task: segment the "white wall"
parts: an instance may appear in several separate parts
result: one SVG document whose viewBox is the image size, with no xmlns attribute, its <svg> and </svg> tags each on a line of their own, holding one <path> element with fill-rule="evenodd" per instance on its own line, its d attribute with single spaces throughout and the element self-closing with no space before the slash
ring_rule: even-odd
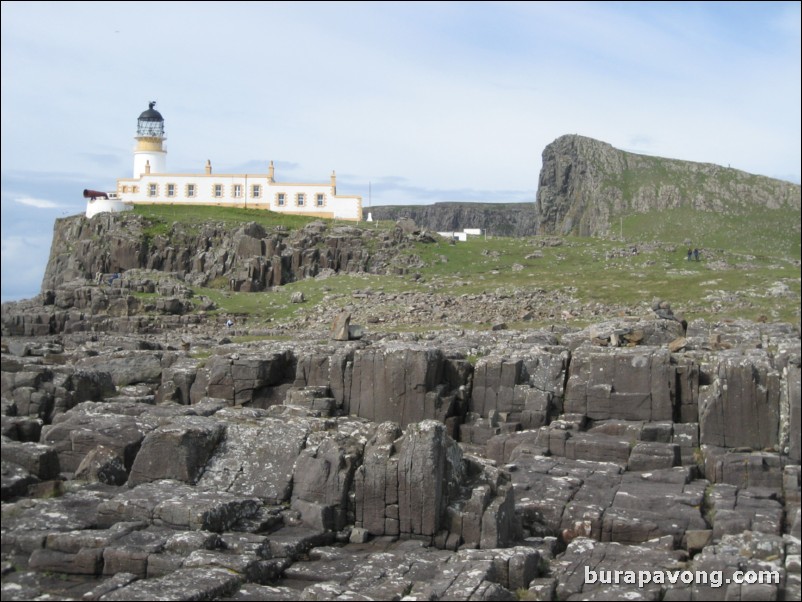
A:
<svg viewBox="0 0 802 602">
<path fill-rule="evenodd" d="M 120 199 L 110 199 L 97 198 L 87 200 L 86 218 L 90 218 L 99 213 L 108 212 L 115 212 L 131 210 L 133 206 L 124 204 Z"/>
<path fill-rule="evenodd" d="M 278 212 L 361 221 L 361 196 L 333 195 L 331 184 L 269 182 L 267 175 L 223 174 L 151 174 L 139 178 L 119 179 L 117 193 L 123 200 L 135 203 L 156 203 L 195 204 L 263 208 Z M 195 184 L 195 197 L 188 197 L 186 193 L 188 184 Z M 253 185 L 260 185 L 261 193 L 257 199 L 253 195 Z M 222 185 L 222 196 L 215 197 L 215 185 Z M 169 184 L 174 185 L 174 197 L 167 196 Z M 241 196 L 234 196 L 234 185 L 240 185 Z M 156 196 L 149 195 L 151 183 L 156 185 Z M 304 194 L 304 205 L 298 205 L 298 194 Z M 278 205 L 280 192 L 284 194 L 284 206 Z M 322 206 L 317 203 L 318 195 L 323 195 Z M 131 191 L 134 186 L 139 187 L 137 192 Z"/>
<path fill-rule="evenodd" d="M 455 239 L 463 242 L 467 241 L 467 232 L 438 232 L 438 234 L 446 238 L 451 239 Z"/>
<path fill-rule="evenodd" d="M 150 162 L 150 171 L 153 175 L 166 172 L 166 152 L 152 151 L 134 151 L 134 158 L 133 178 L 138 178 L 146 172 L 146 164 Z"/>
</svg>

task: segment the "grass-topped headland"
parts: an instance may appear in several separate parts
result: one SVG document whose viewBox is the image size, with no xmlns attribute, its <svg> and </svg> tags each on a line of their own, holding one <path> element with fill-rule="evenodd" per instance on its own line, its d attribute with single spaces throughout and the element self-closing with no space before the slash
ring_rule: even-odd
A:
<svg viewBox="0 0 802 602">
<path fill-rule="evenodd" d="M 148 220 L 154 233 L 166 234 L 173 223 L 177 222 L 187 226 L 198 226 L 211 222 L 225 224 L 235 228 L 244 223 L 254 222 L 268 229 L 279 227 L 290 231 L 302 228 L 311 222 L 320 221 L 330 224 L 344 224 L 357 227 L 376 227 L 377 223 L 354 222 L 341 220 L 334 220 L 273 212 L 269 210 L 216 206 L 193 206 L 177 204 L 167 205 L 135 205 L 132 211 Z"/>
<path fill-rule="evenodd" d="M 227 224 L 236 227 L 245 222 L 255 222 L 267 228 L 279 226 L 291 229 L 301 228 L 316 219 L 310 217 L 282 214 L 265 210 L 215 206 L 190 206 L 177 204 L 169 205 L 135 205 L 133 211 L 149 220 L 155 225 L 169 226 L 172 222 L 179 222 L 185 225 L 198 225 L 209 222 L 217 222 Z"/>
<path fill-rule="evenodd" d="M 748 221 L 676 211 L 634 216 L 623 222 L 624 240 L 571 237 L 470 237 L 467 242 L 451 243 L 444 239 L 431 243 L 415 243 L 397 251 L 412 268 L 406 275 L 343 273 L 325 278 L 308 278 L 258 293 L 230 292 L 224 278 L 197 292 L 213 299 L 222 311 L 271 322 L 311 319 L 340 308 L 359 308 L 378 317 L 409 313 L 411 300 L 422 295 L 455 299 L 488 294 L 506 296 L 544 292 L 546 297 L 573 299 L 571 317 L 587 320 L 587 307 L 605 307 L 620 313 L 625 308 L 645 308 L 656 298 L 665 299 L 689 318 L 737 318 L 796 322 L 799 318 L 799 238 L 781 211 Z M 297 217 L 262 215 L 265 224 L 293 227 Z M 700 261 L 688 261 L 686 239 L 701 250 Z M 362 224 L 362 228 L 390 228 L 393 223 Z M 292 294 L 302 292 L 306 302 L 291 303 Z M 448 326 L 473 323 L 469 318 L 456 324 L 450 316 Z M 234 213 L 224 216 L 233 225 L 239 224 Z M 489 322 L 493 317 L 493 306 L 486 311 Z"/>
<path fill-rule="evenodd" d="M 218 313 L 240 316 L 252 323 L 301 324 L 328 320 L 334 312 L 344 309 L 355 312 L 355 319 L 370 320 L 373 329 L 466 327 L 485 328 L 500 320 L 515 328 L 537 327 L 555 319 L 578 323 L 609 317 L 647 313 L 654 298 L 668 301 L 688 319 L 740 319 L 799 322 L 800 252 L 799 217 L 790 209 L 743 211 L 737 214 L 715 214 L 682 208 L 632 215 L 619 219 L 619 228 L 608 238 L 541 236 L 520 237 L 474 236 L 456 244 L 435 235 L 434 242 L 417 242 L 410 238 L 397 247 L 388 242 L 395 222 L 351 223 L 279 214 L 267 210 L 177 206 L 139 206 L 134 211 L 146 219 L 148 236 L 162 235 L 175 248 L 188 244 L 187 232 L 209 225 L 233 233 L 245 223 L 255 222 L 269 231 L 299 232 L 297 237 L 288 237 L 281 253 L 287 262 L 311 253 L 325 254 L 330 247 L 326 237 L 333 236 L 341 246 L 339 226 L 356 227 L 347 243 L 357 255 L 381 252 L 391 256 L 385 270 L 340 269 L 317 277 L 285 277 L 282 284 L 257 293 L 231 290 L 231 279 L 240 268 L 208 278 L 204 286 L 193 286 L 196 293 L 214 300 Z M 700 261 L 687 261 L 688 244 L 701 250 Z M 309 232 L 319 233 L 312 246 L 301 248 Z M 303 228 L 315 220 L 324 224 L 307 232 Z M 249 257 L 239 256 L 235 261 L 253 263 Z M 276 263 L 276 255 L 260 260 Z M 303 303 L 291 301 L 302 293 Z"/>
<path fill-rule="evenodd" d="M 642 216 L 675 210 L 704 217 L 707 224 L 718 215 L 727 224 L 712 224 L 717 231 L 726 232 L 726 225 L 738 227 L 740 222 L 749 223 L 754 216 L 770 215 L 781 216 L 776 210 L 785 209 L 788 215 L 800 215 L 800 184 L 749 173 L 729 167 L 634 153 L 617 149 L 605 142 L 577 135 L 567 135 L 559 138 L 545 148 L 536 205 L 538 233 L 608 236 L 618 232 L 622 221 L 637 213 Z M 721 246 L 717 242 L 707 241 L 708 246 Z M 675 224 L 682 227 L 683 219 Z"/>
</svg>

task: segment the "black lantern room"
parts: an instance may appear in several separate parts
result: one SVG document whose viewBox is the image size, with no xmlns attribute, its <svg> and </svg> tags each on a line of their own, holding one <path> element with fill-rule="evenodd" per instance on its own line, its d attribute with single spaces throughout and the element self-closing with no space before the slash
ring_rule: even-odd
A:
<svg viewBox="0 0 802 602">
<path fill-rule="evenodd" d="M 137 124 L 137 137 L 164 138 L 164 120 L 161 114 L 153 108 L 157 102 L 153 101 L 149 103 L 149 108 L 140 114 Z"/>
</svg>

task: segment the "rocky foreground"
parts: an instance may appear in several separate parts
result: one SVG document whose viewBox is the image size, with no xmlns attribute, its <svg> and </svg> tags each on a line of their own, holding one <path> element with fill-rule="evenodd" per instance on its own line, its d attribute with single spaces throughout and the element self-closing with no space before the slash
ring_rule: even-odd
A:
<svg viewBox="0 0 802 602">
<path fill-rule="evenodd" d="M 316 320 L 286 337 L 242 342 L 251 332 L 240 322 L 231 329 L 183 310 L 180 290 L 163 290 L 146 317 L 128 306 L 143 302 L 121 292 L 134 285 L 135 271 L 109 286 L 61 287 L 40 305 L 4 306 L 2 356 L 2 600 L 59 599 L 114 600 L 193 599 L 262 600 L 514 600 L 642 599 L 689 600 L 800 599 L 800 332 L 787 324 L 681 322 L 667 304 L 656 302 L 648 313 L 615 318 L 582 330 L 559 326 L 542 330 L 385 334 L 350 325 L 344 315 L 332 331 Z M 761 584 L 751 571 L 769 571 L 774 581 Z M 755 579 L 738 584 L 741 572 Z"/>
</svg>

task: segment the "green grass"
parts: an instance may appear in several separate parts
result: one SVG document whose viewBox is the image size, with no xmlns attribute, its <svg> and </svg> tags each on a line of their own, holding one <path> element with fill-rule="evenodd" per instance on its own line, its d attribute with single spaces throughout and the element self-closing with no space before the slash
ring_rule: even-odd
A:
<svg viewBox="0 0 802 602">
<path fill-rule="evenodd" d="M 623 244 L 595 239 L 567 238 L 562 246 L 541 248 L 542 257 L 528 260 L 524 258 L 535 249 L 515 239 L 501 239 L 485 242 L 478 239 L 459 245 L 433 245 L 423 253 L 423 257 L 442 255 L 448 259 L 447 264 L 441 261 L 422 271 L 425 276 L 435 276 L 447 282 L 464 281 L 459 291 L 471 293 L 509 289 L 575 289 L 575 295 L 584 302 L 629 305 L 658 298 L 668 300 L 676 308 L 689 308 L 700 317 L 710 317 L 719 313 L 704 299 L 721 291 L 739 293 L 745 306 L 731 309 L 737 316 L 756 319 L 762 316 L 790 321 L 798 320 L 798 304 L 761 296 L 766 289 L 781 280 L 798 295 L 800 291 L 799 269 L 793 262 L 766 256 L 745 256 L 724 251 L 703 251 L 701 262 L 686 261 L 686 247 L 678 246 L 672 251 L 670 246 L 619 257 L 613 252 L 625 248 Z M 516 272 L 510 268 L 516 263 L 524 268 Z M 482 254 L 483 249 L 490 249 L 491 256 Z"/>
<path fill-rule="evenodd" d="M 800 259 L 800 217 L 798 185 L 711 164 L 692 163 L 672 159 L 622 152 L 620 157 L 623 162 L 622 169 L 611 171 L 597 161 L 593 166 L 601 175 L 599 204 L 605 205 L 609 218 L 610 236 L 623 236 L 629 240 L 658 240 L 682 244 L 684 240 L 690 240 L 694 246 L 718 249 L 734 252 Z M 646 203 L 675 208 L 644 213 Z"/>
<path fill-rule="evenodd" d="M 213 355 L 213 351 L 210 349 L 198 349 L 190 351 L 190 357 L 197 360 L 206 360 Z"/>
<path fill-rule="evenodd" d="M 175 204 L 173 205 L 136 205 L 132 211 L 137 214 L 149 219 L 152 223 L 151 229 L 154 234 L 167 234 L 171 223 L 176 221 L 186 225 L 199 225 L 209 222 L 219 222 L 227 224 L 238 225 L 247 222 L 255 222 L 267 228 L 281 226 L 290 229 L 301 228 L 317 218 L 280 214 L 266 210 L 211 206 L 183 206 Z"/>
<path fill-rule="evenodd" d="M 278 323 L 315 314 L 316 306 L 335 308 L 361 302 L 352 296 L 354 290 L 382 291 L 386 293 L 418 292 L 453 296 L 522 291 L 563 291 L 582 302 L 632 308 L 650 304 L 654 297 L 667 300 L 688 319 L 740 318 L 798 323 L 800 286 L 800 225 L 798 209 L 761 210 L 742 208 L 724 213 L 708 213 L 684 209 L 628 215 L 613 226 L 613 236 L 623 235 L 627 242 L 565 236 L 558 247 L 538 238 L 471 237 L 467 242 L 451 244 L 444 240 L 428 244 L 418 243 L 402 252 L 421 266 L 409 269 L 420 277 L 344 273 L 325 279 L 308 279 L 261 293 L 228 292 L 228 278 L 221 278 L 194 292 L 210 297 L 219 307 L 218 313 L 248 316 L 249 323 Z M 244 222 L 257 222 L 265 227 L 300 228 L 316 219 L 278 214 L 263 210 L 210 207 L 136 206 L 135 212 L 149 219 L 146 236 L 170 235 L 174 221 L 189 229 L 213 222 L 238 226 Z M 686 261 L 685 239 L 702 250 L 702 262 Z M 789 287 L 791 296 L 769 297 L 765 291 L 779 282 Z M 393 223 L 339 223 L 362 228 L 391 228 Z M 289 298 L 295 291 L 303 292 L 307 302 L 293 305 Z M 510 328 L 532 328 L 536 323 L 509 324 Z M 626 251 L 633 245 L 639 248 L 636 255 Z M 403 299 L 395 309 L 404 312 Z"/>
<path fill-rule="evenodd" d="M 329 225 L 345 225 L 362 228 L 387 228 L 393 224 L 386 222 L 356 222 L 309 217 L 279 213 L 263 209 L 251 209 L 216 206 L 183 206 L 179 204 L 167 205 L 135 205 L 133 212 L 148 219 L 151 224 L 146 232 L 152 236 L 168 234 L 173 223 L 177 222 L 191 228 L 211 222 L 217 222 L 237 227 L 245 223 L 254 222 L 268 229 L 279 227 L 289 230 L 299 229 L 314 221 L 321 221 Z"/>
<path fill-rule="evenodd" d="M 561 246 L 537 246 L 537 239 L 471 238 L 466 242 L 453 245 L 443 242 L 416 245 L 411 251 L 423 261 L 424 266 L 416 270 L 421 276 L 419 281 L 409 277 L 360 274 L 342 274 L 322 280 L 312 279 L 291 283 L 268 293 L 238 293 L 208 288 L 195 291 L 213 299 L 224 312 L 247 315 L 256 320 L 279 322 L 312 313 L 318 304 L 336 308 L 354 302 L 352 294 L 355 290 L 382 291 L 386 293 L 419 292 L 452 296 L 523 291 L 566 291 L 583 302 L 632 307 L 648 304 L 655 298 L 667 300 L 688 319 L 700 318 L 717 319 L 722 317 L 797 322 L 799 317 L 798 301 L 766 296 L 764 291 L 778 282 L 784 282 L 797 297 L 800 293 L 799 269 L 792 261 L 703 249 L 702 261 L 687 262 L 684 245 L 662 246 L 633 255 L 620 252 L 630 247 L 619 242 L 596 239 L 566 238 Z M 306 303 L 292 304 L 289 297 L 296 291 L 304 292 Z M 522 323 L 510 328 L 535 326 Z M 536 252 L 541 256 L 527 258 Z"/>
<path fill-rule="evenodd" d="M 622 230 L 626 240 L 645 241 L 666 241 L 682 245 L 686 239 L 702 249 L 716 249 L 728 252 L 762 256 L 800 259 L 800 213 L 791 209 L 761 210 L 727 214 L 702 212 L 684 208 L 644 214 L 634 214 L 626 217 L 613 228 L 613 233 L 618 236 Z"/>
<path fill-rule="evenodd" d="M 252 320 L 259 322 L 275 321 L 279 322 L 292 318 L 296 318 L 311 310 L 319 304 L 324 303 L 329 307 L 343 306 L 352 301 L 352 291 L 359 289 L 380 289 L 390 292 L 399 292 L 407 289 L 402 279 L 395 277 L 364 274 L 341 274 L 327 279 L 308 279 L 288 284 L 270 291 L 256 293 L 234 292 L 218 288 L 196 288 L 196 293 L 208 296 L 220 307 L 219 311 L 236 315 L 247 315 Z M 292 294 L 299 291 L 304 294 L 305 302 L 299 304 L 290 302 Z"/>
</svg>

